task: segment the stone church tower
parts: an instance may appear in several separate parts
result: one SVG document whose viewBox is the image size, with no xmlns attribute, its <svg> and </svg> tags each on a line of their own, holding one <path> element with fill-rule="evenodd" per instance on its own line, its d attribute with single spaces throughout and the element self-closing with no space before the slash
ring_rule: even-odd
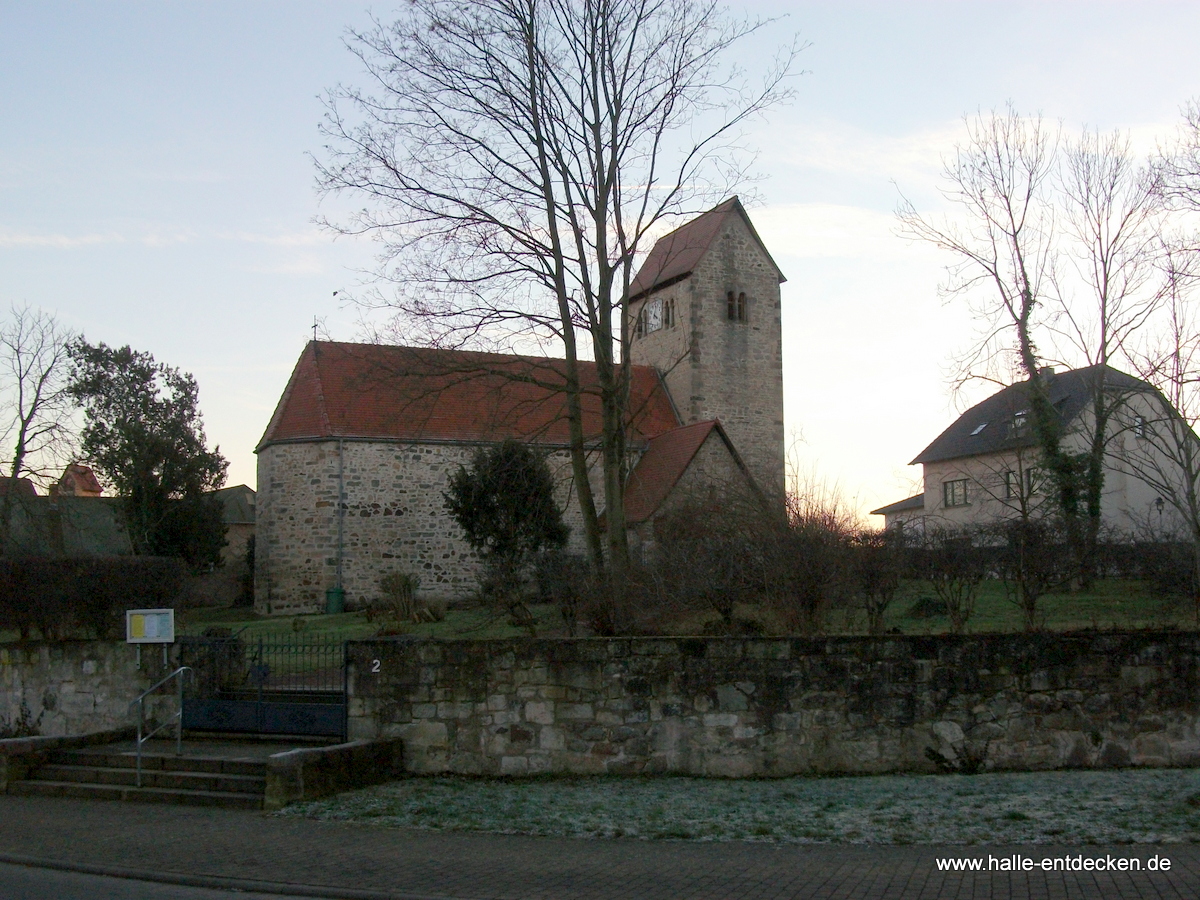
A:
<svg viewBox="0 0 1200 900">
<path fill-rule="evenodd" d="M 664 378 L 683 425 L 719 419 L 760 488 L 770 495 L 782 496 L 784 485 L 784 442 L 780 284 L 786 280 L 763 244 L 738 198 L 734 197 L 657 241 L 631 286 L 629 308 L 632 364 L 653 366 Z"/>
</svg>

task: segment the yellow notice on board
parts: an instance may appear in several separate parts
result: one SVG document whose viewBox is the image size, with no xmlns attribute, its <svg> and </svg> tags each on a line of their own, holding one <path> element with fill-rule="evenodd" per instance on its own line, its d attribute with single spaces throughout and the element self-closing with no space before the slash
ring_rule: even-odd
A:
<svg viewBox="0 0 1200 900">
<path fill-rule="evenodd" d="M 146 636 L 145 629 L 145 616 L 140 614 L 135 614 L 130 617 L 130 636 L 134 638 L 142 638 Z"/>
</svg>

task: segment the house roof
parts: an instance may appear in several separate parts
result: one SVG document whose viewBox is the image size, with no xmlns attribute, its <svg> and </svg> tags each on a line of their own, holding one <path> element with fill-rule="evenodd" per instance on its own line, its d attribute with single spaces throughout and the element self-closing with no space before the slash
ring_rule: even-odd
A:
<svg viewBox="0 0 1200 900">
<path fill-rule="evenodd" d="M 15 496 L 37 496 L 37 492 L 33 483 L 28 477 L 20 477 L 15 479 L 9 476 L 4 476 L 0 478 L 0 496 L 4 496 L 11 493 Z"/>
<path fill-rule="evenodd" d="M 235 524 L 254 524 L 256 520 L 255 515 L 255 508 L 256 492 L 246 484 L 219 489 L 213 493 L 220 500 L 223 506 L 223 521 L 226 525 Z"/>
<path fill-rule="evenodd" d="M 629 298 L 634 300 L 682 279 L 693 271 L 721 231 L 730 215 L 740 215 L 764 254 L 776 270 L 781 283 L 786 280 L 758 235 L 738 197 L 734 196 L 661 238 L 657 241 L 629 287 Z"/>
<path fill-rule="evenodd" d="M 11 513 L 14 519 L 3 550 L 14 555 L 43 556 L 110 556 L 131 554 L 132 546 L 124 522 L 120 498 L 65 495 L 22 497 Z"/>
<path fill-rule="evenodd" d="M 870 511 L 869 515 L 887 515 L 902 512 L 920 509 L 924 509 L 924 492 L 918 494 L 901 501 Z"/>
<path fill-rule="evenodd" d="M 1013 426 L 1017 417 L 1029 410 L 1030 382 L 1024 381 L 1005 388 L 966 411 L 917 456 L 910 464 L 929 463 L 1035 446 L 1037 442 L 1031 426 L 1020 430 Z M 1070 424 L 1085 409 L 1099 382 L 1107 392 L 1146 392 L 1155 390 L 1148 383 L 1107 366 L 1098 365 L 1048 375 L 1049 401 L 1056 409 L 1064 425 Z"/>
<path fill-rule="evenodd" d="M 91 468 L 79 463 L 69 463 L 65 469 L 58 483 L 58 493 L 80 496 L 101 496 L 102 488 L 96 476 Z"/>
<path fill-rule="evenodd" d="M 569 443 L 564 360 L 467 351 L 314 341 L 306 345 L 256 451 L 274 443 L 336 438 L 428 442 L 496 441 L 514 439 L 562 447 Z M 678 426 L 678 419 L 658 373 L 650 366 L 632 366 L 630 391 L 631 441 L 634 445 Z M 597 440 L 602 432 L 601 408 L 595 363 L 579 363 L 583 392 L 581 399 L 585 440 Z"/>
</svg>

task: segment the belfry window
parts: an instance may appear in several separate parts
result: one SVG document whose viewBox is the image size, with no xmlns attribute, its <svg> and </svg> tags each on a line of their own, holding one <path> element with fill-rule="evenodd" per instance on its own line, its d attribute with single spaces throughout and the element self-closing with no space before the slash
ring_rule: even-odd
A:
<svg viewBox="0 0 1200 900">
<path fill-rule="evenodd" d="M 736 294 L 730 290 L 727 294 L 727 318 L 731 321 L 746 321 L 747 305 L 745 292 L 740 292 Z"/>
</svg>

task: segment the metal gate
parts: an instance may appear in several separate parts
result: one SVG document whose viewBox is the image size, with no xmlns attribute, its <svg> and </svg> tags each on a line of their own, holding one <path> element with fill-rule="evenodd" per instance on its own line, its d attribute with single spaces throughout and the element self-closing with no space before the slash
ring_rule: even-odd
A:
<svg viewBox="0 0 1200 900">
<path fill-rule="evenodd" d="M 202 731 L 346 737 L 346 666 L 344 641 L 330 635 L 302 634 L 185 638 L 180 641 L 180 664 L 189 666 L 196 672 L 185 688 L 183 707 L 183 728 Z"/>
</svg>

